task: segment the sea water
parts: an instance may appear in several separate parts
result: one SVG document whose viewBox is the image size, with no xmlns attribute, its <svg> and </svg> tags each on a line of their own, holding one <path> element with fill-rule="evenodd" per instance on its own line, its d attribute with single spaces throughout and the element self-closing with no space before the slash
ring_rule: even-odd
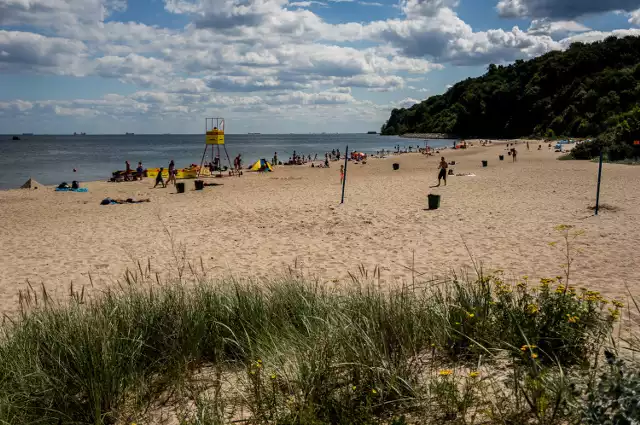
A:
<svg viewBox="0 0 640 425">
<path fill-rule="evenodd" d="M 133 170 L 140 160 L 146 168 L 168 167 L 169 161 L 174 160 L 177 168 L 187 167 L 191 164 L 200 164 L 205 146 L 204 135 L 30 135 L 18 136 L 21 140 L 12 140 L 12 135 L 0 135 L 0 189 L 18 188 L 30 177 L 42 184 L 53 185 L 61 182 L 107 180 L 111 177 L 113 171 L 125 169 L 125 161 L 129 161 Z M 244 167 L 261 158 L 271 161 L 276 151 L 279 161 L 286 162 L 294 153 L 313 157 L 317 154 L 319 160 L 323 160 L 325 153 L 337 148 L 343 155 L 347 144 L 350 150 L 371 154 L 382 149 L 391 150 L 398 145 L 402 148 L 424 146 L 426 141 L 369 134 L 229 134 L 225 136 L 226 147 L 232 163 L 235 156 L 241 153 Z M 427 143 L 432 147 L 452 146 L 451 140 L 431 140 Z M 223 165 L 227 165 L 223 151 Z M 207 154 L 210 161 L 210 149 Z"/>
</svg>

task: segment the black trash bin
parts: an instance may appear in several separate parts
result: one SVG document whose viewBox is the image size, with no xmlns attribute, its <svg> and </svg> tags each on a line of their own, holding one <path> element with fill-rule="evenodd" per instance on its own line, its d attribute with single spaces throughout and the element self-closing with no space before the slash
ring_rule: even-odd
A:
<svg viewBox="0 0 640 425">
<path fill-rule="evenodd" d="M 184 182 L 178 182 L 180 183 L 176 183 L 176 187 L 177 193 L 184 193 L 185 191 L 185 186 Z"/>
<path fill-rule="evenodd" d="M 195 190 L 203 190 L 204 186 L 204 181 L 200 180 L 195 180 Z"/>
<path fill-rule="evenodd" d="M 441 197 L 440 195 L 432 194 L 428 194 L 428 209 L 431 210 L 438 209 L 440 206 Z"/>
<path fill-rule="evenodd" d="M 502 161 L 504 160 L 504 155 L 499 155 L 499 160 Z"/>
<path fill-rule="evenodd" d="M 488 161 L 484 160 L 482 162 L 482 166 L 485 167 L 489 166 L 488 165 Z"/>
<path fill-rule="evenodd" d="M 393 163 L 393 170 L 398 170 L 399 168 L 399 163 Z"/>
</svg>

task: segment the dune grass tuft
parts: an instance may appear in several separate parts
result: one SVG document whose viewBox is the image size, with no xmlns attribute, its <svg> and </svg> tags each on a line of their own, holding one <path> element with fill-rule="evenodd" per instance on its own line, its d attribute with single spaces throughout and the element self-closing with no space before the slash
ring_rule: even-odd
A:
<svg viewBox="0 0 640 425">
<path fill-rule="evenodd" d="M 173 399 L 175 420 L 183 424 L 221 424 L 236 421 L 255 424 L 314 424 L 507 423 L 518 420 L 548 423 L 581 419 L 594 388 L 603 348 L 610 340 L 612 327 L 621 316 L 621 303 L 611 304 L 596 292 L 577 290 L 557 276 L 533 283 L 526 277 L 510 282 L 499 272 L 472 278 L 458 277 L 428 285 L 387 290 L 354 280 L 351 287 L 329 290 L 319 284 L 289 277 L 280 281 L 252 283 L 205 281 L 186 286 L 182 284 L 130 284 L 93 301 L 77 295 L 67 307 L 43 302 L 4 326 L 0 346 L 0 423 L 79 424 L 153 423 L 149 416 L 161 400 Z M 207 375 L 194 387 L 195 375 Z"/>
</svg>

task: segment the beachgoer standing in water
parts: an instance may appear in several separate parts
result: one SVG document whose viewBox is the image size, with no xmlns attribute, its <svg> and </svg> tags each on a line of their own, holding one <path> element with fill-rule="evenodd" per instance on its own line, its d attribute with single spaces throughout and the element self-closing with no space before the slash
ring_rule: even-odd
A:
<svg viewBox="0 0 640 425">
<path fill-rule="evenodd" d="M 436 186 L 440 186 L 441 180 L 442 179 L 444 179 L 444 183 L 446 187 L 447 181 L 446 182 L 447 176 L 447 171 L 448 165 L 444 157 L 441 157 L 441 160 L 439 164 L 439 171 L 440 169 L 438 176 L 438 185 Z"/>
</svg>

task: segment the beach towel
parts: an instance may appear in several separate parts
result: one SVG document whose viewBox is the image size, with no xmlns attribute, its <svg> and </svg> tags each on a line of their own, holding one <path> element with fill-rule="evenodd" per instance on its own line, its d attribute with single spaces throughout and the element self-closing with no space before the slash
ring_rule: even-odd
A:
<svg viewBox="0 0 640 425">
<path fill-rule="evenodd" d="M 77 188 L 63 187 L 59 187 L 55 189 L 55 191 L 64 192 L 88 192 L 88 188 Z"/>
</svg>

